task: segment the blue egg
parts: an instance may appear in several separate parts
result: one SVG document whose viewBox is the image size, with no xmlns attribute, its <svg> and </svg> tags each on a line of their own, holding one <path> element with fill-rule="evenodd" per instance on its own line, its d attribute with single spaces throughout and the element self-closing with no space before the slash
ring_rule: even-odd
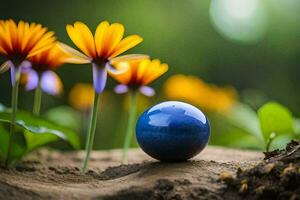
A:
<svg viewBox="0 0 300 200">
<path fill-rule="evenodd" d="M 136 136 L 138 143 L 145 153 L 158 160 L 171 162 L 176 161 L 183 161 L 192 158 L 203 150 L 209 141 L 210 133 L 210 126 L 207 118 L 198 108 L 186 103 L 175 101 L 168 101 L 155 105 L 144 112 L 139 118 L 136 127 Z"/>
</svg>

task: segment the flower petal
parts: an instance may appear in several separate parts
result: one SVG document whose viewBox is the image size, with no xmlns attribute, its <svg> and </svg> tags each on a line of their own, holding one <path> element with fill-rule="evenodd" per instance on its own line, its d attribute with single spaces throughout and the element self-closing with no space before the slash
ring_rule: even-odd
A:
<svg viewBox="0 0 300 200">
<path fill-rule="evenodd" d="M 114 88 L 114 92 L 118 94 L 123 94 L 128 92 L 128 88 L 127 85 L 120 84 L 118 85 Z"/>
<path fill-rule="evenodd" d="M 147 74 L 144 75 L 143 82 L 142 80 L 143 85 L 146 85 L 150 83 L 154 80 L 156 79 L 163 74 L 168 70 L 168 65 L 166 64 L 159 64 L 153 60 L 151 66 L 152 64 L 151 68 L 150 65 L 147 73 Z"/>
<path fill-rule="evenodd" d="M 117 45 L 118 45 L 122 38 L 124 34 L 124 26 L 121 24 L 117 23 L 110 24 L 112 25 L 108 27 L 104 35 L 102 47 L 101 57 L 102 56 L 106 58 L 110 57 L 111 52 L 112 52 Z"/>
<path fill-rule="evenodd" d="M 120 72 L 122 73 L 114 73 L 110 70 L 108 70 L 110 75 L 111 76 L 118 81 L 123 84 L 128 84 L 133 77 L 131 77 L 136 75 L 136 69 L 139 62 L 144 60 L 148 60 L 149 56 L 141 54 L 133 54 L 129 55 L 121 56 L 111 59 L 110 61 L 110 64 Z"/>
<path fill-rule="evenodd" d="M 29 27 L 29 23 L 26 23 L 22 26 L 24 26 L 23 35 L 23 37 L 21 41 L 21 50 L 24 51 L 24 50 L 27 45 L 29 41 L 30 36 L 29 31 L 30 30 Z"/>
<path fill-rule="evenodd" d="M 46 45 L 41 48 L 37 49 L 39 50 L 31 51 L 32 52 L 28 54 L 27 58 L 29 58 L 38 54 L 46 50 L 51 48 L 53 45 L 53 43 L 50 43 Z M 54 43 L 54 40 L 53 41 Z"/>
<path fill-rule="evenodd" d="M 17 26 L 15 22 L 11 19 L 9 19 L 7 25 L 8 30 L 10 37 L 11 44 L 14 48 L 15 47 L 17 46 L 18 32 Z"/>
<path fill-rule="evenodd" d="M 129 68 L 129 65 L 128 64 L 124 62 L 125 63 L 119 63 L 117 68 L 113 67 L 109 62 L 107 64 L 106 62 L 106 67 L 110 74 L 118 75 L 121 74 L 125 73 Z"/>
<path fill-rule="evenodd" d="M 91 56 L 92 57 L 96 57 L 96 50 L 94 38 L 92 32 L 90 30 L 84 23 L 80 22 L 75 22 L 74 24 L 74 28 L 77 29 L 77 30 L 80 35 L 82 40 L 85 47 L 88 51 Z"/>
<path fill-rule="evenodd" d="M 150 97 L 155 95 L 155 91 L 152 87 L 146 86 L 141 86 L 139 89 L 140 92 L 146 96 Z"/>
<path fill-rule="evenodd" d="M 139 60 L 149 59 L 149 56 L 144 54 L 131 54 L 127 55 L 115 57 L 111 59 L 110 58 L 110 63 L 114 64 L 113 65 L 119 62 L 126 62 L 134 60 L 138 61 Z"/>
<path fill-rule="evenodd" d="M 102 47 L 103 43 L 103 39 L 106 31 L 109 26 L 109 23 L 106 21 L 101 22 L 98 26 L 97 26 L 95 34 L 95 44 L 98 56 L 101 56 Z"/>
<path fill-rule="evenodd" d="M 94 88 L 97 94 L 98 92 L 98 94 L 102 93 L 106 85 L 107 77 L 107 72 L 106 67 L 100 67 L 93 63 L 93 78 Z"/>
<path fill-rule="evenodd" d="M 2 48 L 1 51 L 3 50 L 6 53 L 4 54 L 8 54 L 13 49 L 11 41 L 11 36 L 8 29 L 8 23 L 9 23 L 8 21 L 0 20 L 0 44 Z"/>
<path fill-rule="evenodd" d="M 66 54 L 70 55 L 70 57 L 65 59 L 65 62 L 70 63 L 82 64 L 89 63 L 91 62 L 91 58 L 90 58 L 73 48 L 63 43 L 59 42 L 58 45 Z"/>
<path fill-rule="evenodd" d="M 21 84 L 25 84 L 25 90 L 28 91 L 32 90 L 36 88 L 38 84 L 38 78 L 39 80 L 37 72 L 31 69 L 26 69 L 26 67 L 24 71 L 24 69 L 22 69 L 21 78 L 20 80 Z"/>
<path fill-rule="evenodd" d="M 115 47 L 114 51 L 110 56 L 109 58 L 112 58 L 117 56 L 135 46 L 143 41 L 143 38 L 137 35 L 132 35 L 125 38 Z"/>
<path fill-rule="evenodd" d="M 141 61 L 137 69 L 136 70 L 136 76 L 137 82 L 141 83 L 146 74 L 149 69 L 149 65 L 151 64 L 151 60 L 149 59 Z"/>
<path fill-rule="evenodd" d="M 89 57 L 95 57 L 96 53 L 95 44 L 92 33 L 86 25 L 80 22 L 76 22 L 75 21 L 74 26 L 70 25 L 67 25 L 66 28 L 67 32 L 69 36 L 73 42 L 83 53 Z"/>
<path fill-rule="evenodd" d="M 44 27 L 40 24 L 31 23 L 29 26 L 29 30 L 27 34 L 28 34 L 26 38 L 27 38 L 27 43 L 24 47 L 24 51 L 27 52 L 31 51 L 36 45 L 40 42 L 44 35 L 46 36 L 46 39 L 49 38 L 47 39 L 51 38 L 51 34 L 53 37 L 53 32 L 47 34 L 47 28 Z"/>
<path fill-rule="evenodd" d="M 91 57 L 88 52 L 86 48 L 83 43 L 83 42 L 76 29 L 71 25 L 67 25 L 66 28 L 68 34 L 73 43 L 86 55 L 90 57 Z"/>
<path fill-rule="evenodd" d="M 126 62 L 122 62 L 115 65 L 116 69 L 114 70 L 119 71 L 123 73 L 118 73 L 111 71 L 113 70 L 108 69 L 109 75 L 119 82 L 123 84 L 128 84 L 131 79 L 132 73 L 132 72 L 128 63 Z M 124 70 L 124 69 L 128 69 L 129 70 Z"/>
<path fill-rule="evenodd" d="M 22 67 L 22 70 L 31 68 L 32 64 L 31 65 L 30 61 L 25 60 L 21 63 L 20 67 Z"/>
<path fill-rule="evenodd" d="M 44 51 L 52 47 L 53 46 L 56 39 L 54 36 L 55 33 L 51 31 L 50 31 L 45 34 L 41 36 L 41 37 L 37 42 L 33 48 L 32 50 L 31 48 L 29 55 L 26 57 L 30 57 L 39 54 L 39 53 Z"/>
<path fill-rule="evenodd" d="M 13 87 L 16 83 L 16 80 L 20 78 L 21 67 L 15 67 L 13 63 L 11 62 L 10 66 L 11 65 L 10 69 L 11 73 L 11 83 Z"/>
<path fill-rule="evenodd" d="M 57 74 L 52 71 L 47 71 L 43 73 L 41 79 L 41 86 L 43 91 L 48 94 L 53 95 L 58 95 L 62 93 L 63 91 L 63 85 L 61 80 L 58 76 Z"/>
</svg>

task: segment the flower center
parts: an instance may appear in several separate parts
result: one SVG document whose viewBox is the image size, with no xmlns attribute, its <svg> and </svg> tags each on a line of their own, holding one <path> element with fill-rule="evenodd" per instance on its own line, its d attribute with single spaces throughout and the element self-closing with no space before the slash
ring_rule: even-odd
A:
<svg viewBox="0 0 300 200">
<path fill-rule="evenodd" d="M 102 67 L 103 65 L 103 68 L 108 61 L 108 59 L 100 58 L 94 58 L 92 62 L 96 64 L 98 67 Z"/>
</svg>

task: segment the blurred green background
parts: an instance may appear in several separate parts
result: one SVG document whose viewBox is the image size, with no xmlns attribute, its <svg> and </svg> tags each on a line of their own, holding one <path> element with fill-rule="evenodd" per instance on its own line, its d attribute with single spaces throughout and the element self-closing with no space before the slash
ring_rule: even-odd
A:
<svg viewBox="0 0 300 200">
<path fill-rule="evenodd" d="M 131 50 L 127 53 L 146 53 L 169 64 L 169 72 L 153 84 L 157 92 L 157 96 L 146 101 L 140 107 L 140 113 L 147 107 L 165 99 L 160 91 L 165 80 L 173 74 L 195 75 L 209 83 L 213 83 L 220 86 L 230 85 L 237 89 L 240 101 L 249 103 L 255 110 L 266 101 L 274 100 L 286 105 L 296 117 L 300 116 L 300 86 L 299 82 L 300 68 L 300 0 L 294 0 L 190 0 L 185 1 L 177 0 L 87 0 L 60 0 L 44 1 L 40 0 L 20 1 L 1 0 L 0 19 L 12 18 L 17 21 L 21 19 L 28 21 L 39 22 L 55 31 L 59 40 L 73 46 L 65 30 L 65 26 L 77 20 L 84 22 L 94 31 L 99 22 L 104 20 L 123 23 L 126 29 L 126 34 L 139 34 L 144 38 L 144 42 Z M 116 84 L 111 78 L 108 83 L 107 92 L 100 104 L 100 113 L 95 142 L 95 149 L 102 149 L 117 148 L 121 146 L 126 126 L 127 115 L 124 103 L 125 96 L 113 94 L 112 89 Z M 68 105 L 68 94 L 72 86 L 78 82 L 91 83 L 92 78 L 90 65 L 65 65 L 57 71 L 62 79 L 64 86 L 64 95 L 60 97 L 43 96 L 42 109 L 44 113 L 48 110 L 63 105 Z M 213 134 L 211 144 L 225 145 L 236 147 L 250 147 L 239 143 L 226 142 L 224 138 L 231 138 L 223 134 L 231 133 L 238 137 L 241 132 L 236 129 L 229 129 L 222 121 L 219 116 L 212 115 Z M 9 73 L 0 74 L 0 100 L 6 107 L 10 105 L 11 90 Z M 19 107 L 28 110 L 32 110 L 33 92 L 22 91 L 20 95 Z M 75 114 L 68 117 L 59 114 L 57 118 L 61 117 L 62 121 L 76 129 L 83 134 L 74 122 Z M 76 120 L 82 121 L 79 115 Z M 251 137 L 246 140 L 251 142 Z"/>
</svg>

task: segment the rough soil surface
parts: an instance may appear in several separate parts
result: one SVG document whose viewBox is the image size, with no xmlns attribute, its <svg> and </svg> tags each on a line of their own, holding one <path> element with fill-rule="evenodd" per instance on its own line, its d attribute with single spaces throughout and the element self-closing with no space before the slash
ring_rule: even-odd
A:
<svg viewBox="0 0 300 200">
<path fill-rule="evenodd" d="M 136 149 L 129 152 L 129 165 L 120 165 L 121 151 L 117 150 L 109 151 L 94 151 L 90 163 L 90 168 L 83 176 L 79 170 L 84 156 L 83 152 L 61 153 L 57 151 L 51 151 L 43 149 L 32 154 L 14 169 L 8 169 L 0 168 L 0 199 L 10 200 L 11 199 L 20 199 L 24 200 L 31 199 L 102 199 L 106 200 L 119 199 L 125 200 L 150 199 L 170 199 L 174 200 L 187 199 L 232 199 L 231 197 L 238 199 L 243 199 L 242 195 L 236 195 L 237 192 L 226 193 L 227 184 L 219 179 L 221 173 L 230 173 L 234 174 L 239 168 L 248 169 L 254 166 L 263 159 L 263 154 L 255 151 L 245 151 L 229 149 L 217 147 L 207 147 L 203 152 L 190 161 L 178 163 L 164 163 L 153 160 L 140 150 Z"/>
<path fill-rule="evenodd" d="M 283 200 L 288 199 L 293 200 L 300 199 L 300 145 L 299 141 L 292 141 L 287 146 L 285 150 L 276 150 L 271 152 L 265 153 L 265 161 L 260 163 L 254 167 L 246 170 L 239 169 L 235 178 L 230 175 L 230 173 L 224 172 L 221 174 L 220 178 L 229 185 L 224 195 L 226 197 L 231 197 L 247 199 L 281 199 Z"/>
</svg>

